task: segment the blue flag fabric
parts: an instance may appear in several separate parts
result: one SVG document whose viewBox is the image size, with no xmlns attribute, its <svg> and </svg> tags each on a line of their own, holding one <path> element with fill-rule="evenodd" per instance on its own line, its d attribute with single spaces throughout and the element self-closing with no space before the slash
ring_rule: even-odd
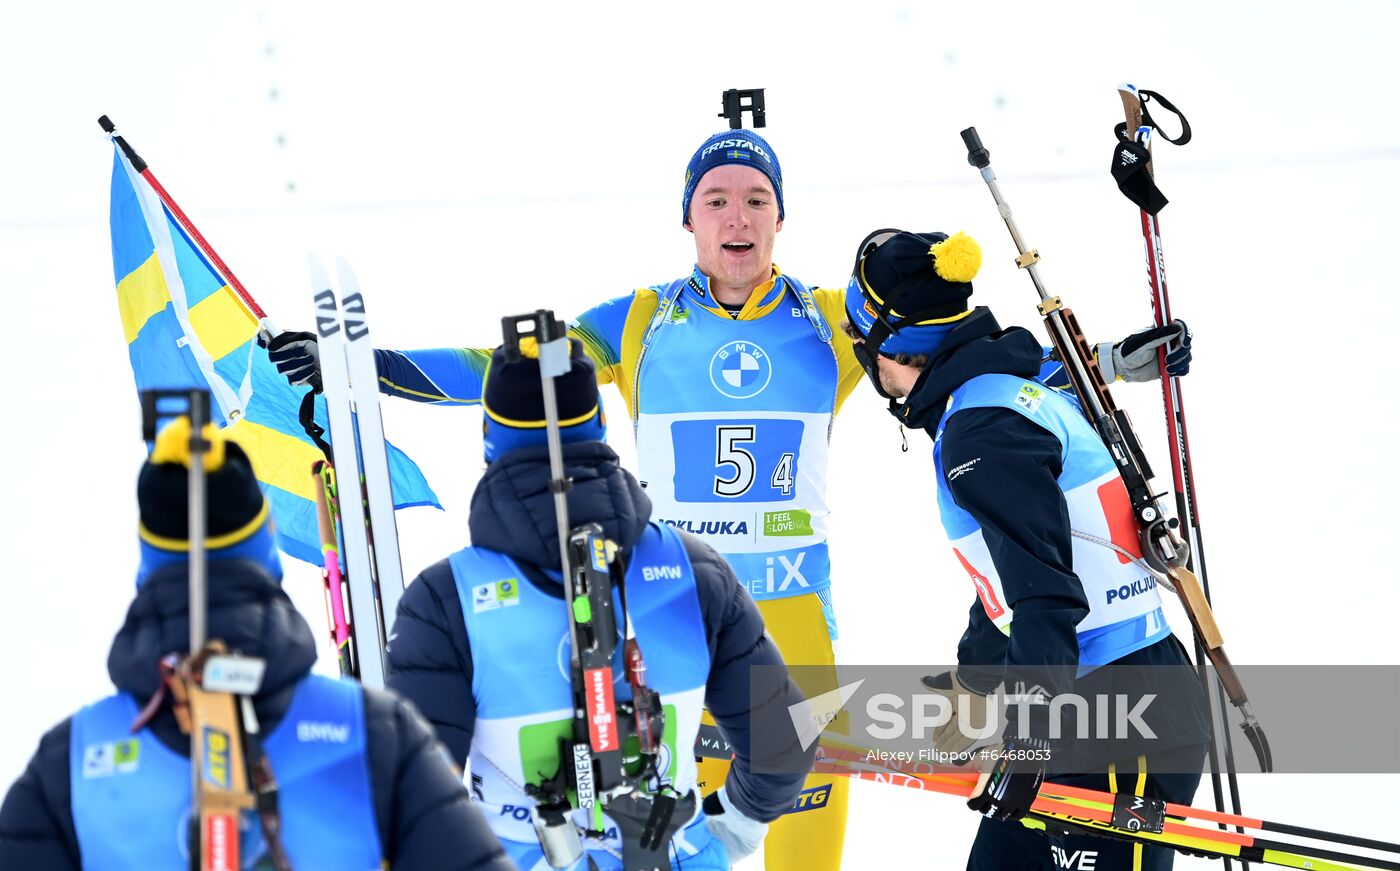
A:
<svg viewBox="0 0 1400 871">
<path fill-rule="evenodd" d="M 206 388 L 212 393 L 218 419 L 248 454 L 270 503 L 280 548 L 288 555 L 319 566 L 323 561 L 317 521 L 312 463 L 324 456 L 300 427 L 299 410 L 305 388 L 294 388 L 279 374 L 255 339 L 261 324 L 162 203 L 155 191 L 117 147 L 111 185 L 110 218 L 113 262 L 120 312 L 138 392 L 148 389 Z M 442 507 L 416 464 L 398 449 L 389 444 L 388 457 L 396 508 L 424 505 Z M 316 398 L 316 421 L 326 426 L 325 402 Z"/>
</svg>

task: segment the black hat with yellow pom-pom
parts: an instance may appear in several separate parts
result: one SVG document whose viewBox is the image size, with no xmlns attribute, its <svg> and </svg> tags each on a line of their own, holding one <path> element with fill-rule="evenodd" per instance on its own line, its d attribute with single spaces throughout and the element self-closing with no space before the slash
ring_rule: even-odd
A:
<svg viewBox="0 0 1400 871">
<path fill-rule="evenodd" d="M 485 460 L 490 463 L 519 447 L 546 444 L 546 421 L 537 341 L 530 337 L 520 339 L 520 360 L 507 361 L 504 345 L 496 348 L 484 376 L 483 397 L 483 441 Z M 605 441 L 606 423 L 596 379 L 596 371 L 580 340 L 570 336 L 570 369 L 553 380 L 558 410 L 561 442 Z"/>
<path fill-rule="evenodd" d="M 260 564 L 276 580 L 281 581 L 282 570 L 270 521 L 269 508 L 248 455 L 219 428 L 209 423 L 203 432 L 210 446 L 204 458 L 207 504 L 204 542 L 208 559 L 250 559 Z M 188 560 L 190 546 L 189 511 L 190 420 L 181 416 L 168 423 L 156 437 L 155 444 L 138 477 L 137 492 L 140 519 L 141 563 L 137 579 L 138 588 L 156 568 Z"/>
<path fill-rule="evenodd" d="M 917 233 L 895 230 L 879 230 L 869 235 L 859 247 L 846 298 L 846 310 L 851 324 L 869 341 L 873 331 L 879 339 L 878 348 L 871 348 L 886 356 L 931 354 L 954 324 L 970 314 L 968 301 L 973 291 L 972 281 L 983 262 L 979 243 L 964 233 Z M 884 328 L 875 330 L 877 322 Z"/>
</svg>

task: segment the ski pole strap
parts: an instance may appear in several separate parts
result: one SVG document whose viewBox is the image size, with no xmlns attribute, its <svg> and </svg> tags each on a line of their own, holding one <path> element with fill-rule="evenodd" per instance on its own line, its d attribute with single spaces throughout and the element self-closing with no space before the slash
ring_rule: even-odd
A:
<svg viewBox="0 0 1400 871">
<path fill-rule="evenodd" d="M 1159 93 L 1144 89 L 1140 90 L 1142 109 L 1142 125 L 1151 127 L 1159 132 L 1165 140 L 1175 145 L 1183 145 L 1189 142 L 1192 135 L 1189 123 L 1182 113 L 1168 100 Z M 1182 130 L 1181 134 L 1176 138 L 1169 137 L 1153 119 L 1149 112 L 1147 104 L 1153 100 L 1175 116 L 1180 123 Z"/>
<path fill-rule="evenodd" d="M 1150 150 L 1141 143 L 1124 135 L 1125 123 L 1117 125 L 1118 137 L 1111 166 L 1111 172 L 1120 191 L 1133 203 L 1149 216 L 1156 216 L 1170 201 L 1158 188 L 1152 175 Z"/>
<path fill-rule="evenodd" d="M 328 460 L 332 459 L 332 451 L 330 446 L 322 437 L 326 430 L 316 422 L 314 418 L 316 390 L 309 390 L 303 397 L 299 411 L 299 421 L 308 436 L 324 454 Z"/>
<path fill-rule="evenodd" d="M 1192 134 L 1189 122 L 1176 106 L 1157 92 L 1139 88 L 1141 118 L 1139 126 L 1148 127 L 1155 131 L 1168 142 L 1175 145 L 1185 145 L 1191 140 Z M 1168 135 L 1152 117 L 1147 105 L 1152 99 L 1177 118 L 1182 132 L 1175 138 Z M 1137 132 L 1127 130 L 1127 122 L 1121 122 L 1114 128 L 1119 138 L 1129 141 L 1134 141 Z"/>
</svg>

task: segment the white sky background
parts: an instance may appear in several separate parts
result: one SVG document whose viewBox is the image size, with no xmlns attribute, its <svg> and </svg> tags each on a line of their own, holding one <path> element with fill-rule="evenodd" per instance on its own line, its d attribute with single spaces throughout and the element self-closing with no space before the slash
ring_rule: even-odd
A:
<svg viewBox="0 0 1400 871">
<path fill-rule="evenodd" d="M 1158 179 L 1172 201 L 1162 219 L 1174 310 L 1194 327 L 1197 358 L 1185 387 L 1217 612 L 1236 663 L 1396 663 L 1389 625 L 1400 604 L 1390 547 L 1396 487 L 1392 326 L 1399 311 L 1390 264 L 1400 166 L 1400 122 L 1384 102 L 1399 81 L 1392 42 L 1400 14 L 1394 3 L 1267 3 L 922 4 L 872 1 L 856 5 L 533 4 L 161 3 L 12 4 L 0 18 L 0 278 L 6 310 L 3 480 L 0 785 L 16 778 L 45 728 L 109 689 L 104 656 L 131 597 L 136 554 L 134 481 L 142 455 L 135 396 L 114 298 L 107 218 L 111 149 L 94 120 L 107 112 L 272 317 L 290 329 L 311 324 L 305 253 L 345 254 L 360 273 L 378 347 L 497 344 L 500 316 L 547 306 L 569 316 L 601 300 L 687 272 L 694 249 L 678 218 L 685 160 L 719 121 L 719 94 L 725 87 L 766 87 L 770 139 L 785 168 L 787 217 L 775 259 L 808 284 L 844 284 L 856 242 L 874 227 L 971 232 L 987 252 L 975 298 L 1009 321 L 1034 326 L 1034 288 L 1012 265 L 1014 248 L 957 134 L 976 124 L 1028 243 L 1043 252 L 1042 278 L 1076 310 L 1092 341 L 1118 337 L 1150 321 L 1137 216 L 1107 174 L 1120 80 L 1162 91 L 1187 112 L 1197 136 L 1186 149 L 1157 144 Z M 911 434 L 908 455 L 875 393 L 862 385 L 836 425 L 830 478 L 835 589 L 846 662 L 943 662 L 952 658 L 971 594 L 938 529 L 927 440 Z M 448 509 L 399 514 L 407 574 L 465 544 L 468 500 L 480 472 L 479 411 L 384 403 L 388 435 L 422 465 Z M 977 819 L 952 800 L 857 784 L 846 851 L 850 864 L 960 868 Z M 1377 837 L 1390 835 L 1400 777 L 1245 777 L 1247 814 Z M 1120 389 L 1160 472 L 1168 470 L 1156 387 Z M 325 627 L 316 571 L 289 560 L 286 585 L 318 633 Z M 607 390 L 614 445 L 630 465 L 635 455 L 623 403 Z"/>
</svg>

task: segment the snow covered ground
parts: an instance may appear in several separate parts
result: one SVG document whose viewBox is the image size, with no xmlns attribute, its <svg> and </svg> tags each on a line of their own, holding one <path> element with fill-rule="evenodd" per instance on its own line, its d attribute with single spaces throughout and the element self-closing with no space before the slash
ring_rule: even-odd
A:
<svg viewBox="0 0 1400 871">
<path fill-rule="evenodd" d="M 1092 340 L 1115 338 L 1150 321 L 1136 213 L 1106 174 L 1122 79 L 1164 92 L 1188 113 L 1197 137 L 1187 148 L 1157 147 L 1158 178 L 1172 202 L 1161 218 L 1174 308 L 1195 330 L 1197 353 L 1185 388 L 1217 612 L 1236 663 L 1397 663 L 1389 625 L 1400 608 L 1400 575 L 1392 561 L 1395 425 L 1393 211 L 1400 180 L 1400 121 L 1377 100 L 1400 79 L 1390 45 L 1400 14 L 1392 3 L 1232 4 L 943 5 L 878 2 L 670 9 L 657 4 L 469 5 L 302 3 L 28 5 L 8 12 L 0 41 L 5 121 L 0 137 L 0 279 L 5 301 L 3 468 L 0 695 L 5 700 L 0 785 L 15 779 L 45 728 L 108 689 L 104 656 L 134 588 L 138 415 L 115 305 L 105 217 L 112 155 L 94 120 L 108 112 L 266 309 L 286 328 L 310 325 L 305 251 L 348 255 L 365 289 L 380 347 L 493 346 L 502 315 L 549 306 L 564 314 L 688 270 L 694 249 L 678 218 L 683 168 L 694 146 L 718 127 L 719 92 L 727 87 L 767 87 L 771 139 L 784 167 L 788 219 L 775 249 L 779 265 L 811 284 L 845 283 L 855 243 L 874 227 L 971 232 L 988 254 L 974 297 L 1010 322 L 1034 325 L 1034 288 L 1013 266 L 1014 248 L 956 133 L 976 124 L 1049 288 L 1073 305 Z M 938 531 L 927 445 L 913 436 L 908 454 L 876 395 L 862 385 L 835 425 L 831 473 L 832 551 L 845 662 L 946 662 L 966 616 L 967 583 Z M 465 543 L 467 501 L 482 468 L 478 411 L 385 403 L 388 434 L 424 467 L 448 510 L 400 513 L 406 572 L 411 574 Z M 846 847 L 848 867 L 960 868 L 977 819 L 954 799 L 856 784 Z M 1375 837 L 1394 836 L 1400 776 L 1246 775 L 1241 782 L 1248 814 Z M 1167 469 L 1158 392 L 1148 385 L 1119 391 L 1160 470 Z M 286 587 L 318 631 L 323 622 L 317 571 L 289 561 Z M 607 392 L 613 444 L 630 464 L 635 455 L 621 399 Z M 328 644 L 319 668 L 335 672 Z"/>
</svg>

